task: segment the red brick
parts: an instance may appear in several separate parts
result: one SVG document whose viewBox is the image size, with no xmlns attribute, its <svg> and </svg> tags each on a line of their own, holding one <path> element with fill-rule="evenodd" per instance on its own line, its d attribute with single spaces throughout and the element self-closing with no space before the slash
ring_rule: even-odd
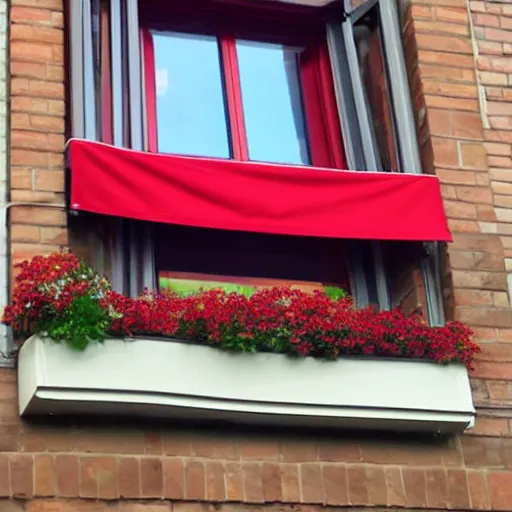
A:
<svg viewBox="0 0 512 512">
<path fill-rule="evenodd" d="M 244 485 L 245 501 L 255 503 L 260 503 L 264 502 L 262 470 L 262 465 L 259 463 L 253 462 L 255 463 L 244 463 L 242 467 L 244 479 Z"/>
<path fill-rule="evenodd" d="M 437 20 L 446 22 L 459 23 L 464 25 L 468 23 L 468 16 L 467 9 L 463 8 L 459 8 L 438 6 L 434 10 L 435 16 Z"/>
<path fill-rule="evenodd" d="M 10 482 L 9 473 L 9 455 L 0 454 L 0 497 L 7 497 L 11 496 Z"/>
<path fill-rule="evenodd" d="M 10 66 L 11 76 L 20 76 L 34 78 L 47 78 L 47 68 L 46 64 L 42 63 L 27 63 L 23 62 L 11 61 Z"/>
<path fill-rule="evenodd" d="M 403 479 L 401 471 L 399 468 L 388 467 L 384 468 L 387 493 L 388 505 L 392 507 L 405 507 L 407 502 L 406 499 Z"/>
<path fill-rule="evenodd" d="M 282 460 L 285 462 L 316 462 L 318 458 L 317 445 L 311 442 L 291 441 L 281 442 L 280 448 L 282 456 Z"/>
<path fill-rule="evenodd" d="M 127 457 L 119 459 L 118 464 L 118 487 L 120 498 L 140 498 L 141 496 L 140 467 L 138 458 L 131 458 Z"/>
<path fill-rule="evenodd" d="M 56 482 L 57 494 L 62 497 L 77 497 L 79 494 L 79 462 L 77 457 L 73 455 L 56 455 L 55 460 Z"/>
<path fill-rule="evenodd" d="M 500 20 L 498 16 L 487 14 L 474 14 L 473 17 L 475 24 L 480 26 L 499 27 L 500 25 Z"/>
<path fill-rule="evenodd" d="M 69 233 L 66 228 L 41 227 L 39 232 L 40 234 L 40 241 L 43 243 L 66 246 L 68 245 L 68 239 Z"/>
<path fill-rule="evenodd" d="M 443 468 L 432 468 L 425 471 L 426 476 L 427 496 L 427 503 L 430 508 L 443 508 L 447 507 L 448 501 L 448 486 L 446 470 Z"/>
<path fill-rule="evenodd" d="M 479 102 L 475 99 L 461 98 L 447 97 L 443 96 L 425 95 L 425 102 L 428 108 L 446 109 L 452 111 L 479 112 Z"/>
<path fill-rule="evenodd" d="M 383 467 L 371 466 L 366 467 L 366 478 L 368 491 L 369 501 L 372 505 L 385 506 L 388 502 L 387 496 L 386 481 Z"/>
<path fill-rule="evenodd" d="M 102 502 L 79 500 L 63 500 L 45 499 L 43 500 L 36 500 L 27 502 L 25 510 L 28 512 L 109 512 L 106 503 Z M 144 512 L 152 512 L 151 510 Z"/>
<path fill-rule="evenodd" d="M 57 428 L 43 427 L 39 425 L 36 427 L 31 427 L 25 423 L 23 429 L 21 440 L 21 449 L 26 452 L 39 452 L 43 451 L 56 452 L 70 452 L 73 448 L 73 439 L 71 429 L 67 428 Z"/>
<path fill-rule="evenodd" d="M 460 154 L 463 166 L 468 167 L 472 167 L 480 169 L 487 169 L 488 163 L 487 157 L 487 153 L 485 148 L 482 144 L 468 143 L 460 143 Z M 466 182 L 467 185 L 471 183 Z"/>
<path fill-rule="evenodd" d="M 282 491 L 283 501 L 288 502 L 300 502 L 301 497 L 300 492 L 300 488 L 298 466 L 297 464 L 280 464 L 281 470 Z"/>
<path fill-rule="evenodd" d="M 145 498 L 161 498 L 163 495 L 163 474 L 162 463 L 161 459 L 151 458 L 149 459 L 141 459 L 140 463 L 141 473 L 141 496 Z"/>
<path fill-rule="evenodd" d="M 11 58 L 20 61 L 42 63 L 54 62 L 54 57 L 53 50 L 51 45 L 29 42 L 21 41 L 17 41 L 10 44 L 11 54 Z"/>
<path fill-rule="evenodd" d="M 30 23 L 47 25 L 51 25 L 51 11 L 49 10 L 18 6 L 13 5 L 10 11 L 11 21 L 15 23 Z"/>
<path fill-rule="evenodd" d="M 425 473 L 422 469 L 405 468 L 402 471 L 405 490 L 406 503 L 408 507 L 415 508 L 427 508 L 426 479 Z"/>
<path fill-rule="evenodd" d="M 110 499 L 114 499 L 118 497 L 117 479 L 117 465 L 116 460 L 112 457 L 82 457 L 80 460 L 80 497 L 92 498 L 96 497 Z"/>
<path fill-rule="evenodd" d="M 348 497 L 347 476 L 345 467 L 338 465 L 324 465 L 322 470 L 325 492 L 326 502 L 328 505 L 341 506 L 347 506 L 349 503 Z"/>
<path fill-rule="evenodd" d="M 278 442 L 270 439 L 246 439 L 238 441 L 237 446 L 239 456 L 243 459 L 252 460 L 278 460 L 280 454 Z"/>
<path fill-rule="evenodd" d="M 465 470 L 457 469 L 447 469 L 448 491 L 448 500 L 450 508 L 461 510 L 467 510 L 470 508 L 470 504 L 468 482 Z"/>
<path fill-rule="evenodd" d="M 9 461 L 12 496 L 20 498 L 32 498 L 34 489 L 33 472 L 34 463 L 32 455 L 25 455 L 17 454 L 11 456 Z"/>
<path fill-rule="evenodd" d="M 56 492 L 56 479 L 54 457 L 51 455 L 35 455 L 34 463 L 35 483 L 35 496 L 55 496 Z"/>
<path fill-rule="evenodd" d="M 231 462 L 225 462 L 225 473 L 226 495 L 228 501 L 243 501 L 244 499 L 243 472 L 241 463 Z"/>
<path fill-rule="evenodd" d="M 472 54 L 471 41 L 467 38 L 460 38 L 429 34 L 424 34 L 416 33 L 416 43 L 419 49 L 424 50 L 433 50 L 443 52 L 449 49 L 451 53 Z"/>
<path fill-rule="evenodd" d="M 452 131 L 451 126 L 451 112 L 444 110 L 436 109 L 432 108 L 428 110 L 428 117 L 430 132 L 433 135 L 444 136 L 450 136 Z"/>
<path fill-rule="evenodd" d="M 236 453 L 234 440 L 229 438 L 216 438 L 207 436 L 194 438 L 192 440 L 192 454 L 198 457 L 228 459 L 234 459 Z"/>
<path fill-rule="evenodd" d="M 34 178 L 34 185 L 36 190 L 61 192 L 64 191 L 64 171 L 36 170 Z"/>
<path fill-rule="evenodd" d="M 417 444 L 409 444 L 402 442 L 391 442 L 381 441 L 377 442 L 373 441 L 364 444 L 362 448 L 363 459 L 365 462 L 381 464 L 430 465 L 437 465 L 441 463 L 442 459 L 442 450 L 434 446 L 427 444 L 423 445 Z"/>
<path fill-rule="evenodd" d="M 219 502 L 225 501 L 226 496 L 226 492 L 224 478 L 224 468 L 222 462 L 214 461 L 209 461 L 205 463 L 206 475 L 206 492 L 208 501 Z"/>
<path fill-rule="evenodd" d="M 509 435 L 508 420 L 505 418 L 497 418 L 477 417 L 475 427 L 469 432 L 473 435 L 478 435 L 495 436 L 500 437 Z M 488 350 L 488 347 L 484 347 L 485 350 Z M 488 358 L 485 359 L 489 360 Z"/>
<path fill-rule="evenodd" d="M 483 137 L 483 128 L 480 114 L 475 114 L 467 112 L 453 112 L 452 115 L 453 131 L 453 135 L 460 138 L 481 140 Z"/>
<path fill-rule="evenodd" d="M 487 40 L 491 41 L 495 41 L 512 43 L 512 32 L 507 30 L 503 30 L 494 28 L 485 28 L 485 36 Z"/>
<path fill-rule="evenodd" d="M 470 500 L 471 508 L 475 510 L 490 510 L 491 506 L 489 497 L 489 493 L 485 476 L 483 472 L 469 471 L 467 473 L 468 485 L 470 496 Z"/>
<path fill-rule="evenodd" d="M 445 23 L 439 21 L 423 20 L 415 20 L 414 24 L 417 33 L 439 34 L 442 36 L 458 36 L 456 35 L 469 36 L 469 31 L 467 26 L 461 24 Z"/>
<path fill-rule="evenodd" d="M 430 7 L 416 4 L 412 4 L 411 7 L 411 15 L 413 19 L 422 19 L 420 18 L 430 19 L 432 16 L 432 11 Z"/>
<path fill-rule="evenodd" d="M 490 492 L 492 506 L 493 510 L 510 510 L 510 505 L 512 502 L 512 472 L 498 472 L 494 471 L 489 473 L 487 478 Z"/>
<path fill-rule="evenodd" d="M 262 468 L 262 475 L 263 493 L 265 502 L 282 502 L 282 491 L 281 472 L 279 464 L 271 462 L 264 462 Z"/>
<path fill-rule="evenodd" d="M 474 377 L 499 380 L 503 380 L 505 378 L 509 378 L 512 374 L 512 363 L 500 363 L 482 362 L 478 361 L 475 366 L 475 369 L 473 373 Z"/>
<path fill-rule="evenodd" d="M 206 497 L 205 474 L 204 463 L 197 461 L 187 461 L 185 467 L 185 479 L 186 499 L 193 500 L 204 500 Z"/>
<path fill-rule="evenodd" d="M 164 497 L 175 500 L 184 498 L 184 471 L 183 460 L 176 458 L 171 459 L 163 459 L 163 493 Z"/>
<path fill-rule="evenodd" d="M 28 224 L 33 225 L 34 219 L 37 219 L 39 225 L 55 226 L 66 226 L 66 214 L 64 209 L 39 207 L 30 207 L 20 206 L 18 207 L 11 208 L 11 220 L 13 223 Z"/>
<path fill-rule="evenodd" d="M 472 55 L 465 55 L 453 52 L 444 51 L 444 52 L 420 49 L 418 52 L 418 58 L 420 63 L 433 63 L 472 69 L 474 68 L 474 61 Z M 445 49 L 451 49 L 448 45 Z"/>
<path fill-rule="evenodd" d="M 30 168 L 17 168 L 11 167 L 11 189 L 32 189 L 32 172 Z"/>
<path fill-rule="evenodd" d="M 431 141 L 434 154 L 434 163 L 439 166 L 458 166 L 458 150 L 456 141 L 452 139 L 448 139 L 436 137 L 432 137 Z"/>
<path fill-rule="evenodd" d="M 191 446 L 190 437 L 183 435 L 179 433 L 171 432 L 165 432 L 163 438 L 163 450 L 166 455 L 177 456 L 189 456 L 192 454 L 191 450 Z"/>
<path fill-rule="evenodd" d="M 475 85 L 451 83 L 426 79 L 423 82 L 423 89 L 426 94 L 454 97 L 463 98 L 477 98 L 478 94 L 477 89 Z"/>
<path fill-rule="evenodd" d="M 320 461 L 331 462 L 357 462 L 362 460 L 361 453 L 361 448 L 359 444 L 351 441 L 323 441 L 318 444 L 318 457 Z"/>
<path fill-rule="evenodd" d="M 302 500 L 306 503 L 324 503 L 325 499 L 324 488 L 322 478 L 321 466 L 316 463 L 300 464 L 301 485 L 302 493 Z"/>
<path fill-rule="evenodd" d="M 366 505 L 370 504 L 369 500 L 365 469 L 362 467 L 352 467 L 348 466 L 347 471 L 348 490 L 349 504 L 357 506 Z"/>
</svg>

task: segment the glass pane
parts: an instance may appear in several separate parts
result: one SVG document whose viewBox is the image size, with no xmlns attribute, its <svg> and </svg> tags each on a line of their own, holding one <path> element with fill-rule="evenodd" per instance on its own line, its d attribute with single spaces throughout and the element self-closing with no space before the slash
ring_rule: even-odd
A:
<svg viewBox="0 0 512 512">
<path fill-rule="evenodd" d="M 216 37 L 175 33 L 154 33 L 153 37 L 155 56 L 155 69 L 158 147 L 159 152 L 215 157 L 230 158 L 230 151 L 219 49 Z"/>
<path fill-rule="evenodd" d="M 382 170 L 399 170 L 399 164 L 397 146 L 395 139 L 395 128 L 390 99 L 387 71 L 383 55 L 383 50 L 377 10 L 373 9 L 369 14 L 355 25 L 354 31 L 359 58 L 360 70 L 373 123 L 375 143 L 380 160 L 380 166 Z"/>
<path fill-rule="evenodd" d="M 160 289 L 173 289 L 180 292 L 195 291 L 203 285 L 206 289 L 214 285 L 225 290 L 250 292 L 262 287 L 294 285 L 306 290 L 323 289 L 334 295 L 341 288 L 349 292 L 348 276 L 345 264 L 346 257 L 344 240 L 268 234 L 200 228 L 160 224 L 155 227 L 155 250 Z"/>
<path fill-rule="evenodd" d="M 248 143 L 249 159 L 261 161 L 294 164 L 310 164 L 299 76 L 298 61 L 301 49 L 275 44 L 244 41 L 237 41 L 237 51 L 239 66 L 244 114 Z"/>
</svg>

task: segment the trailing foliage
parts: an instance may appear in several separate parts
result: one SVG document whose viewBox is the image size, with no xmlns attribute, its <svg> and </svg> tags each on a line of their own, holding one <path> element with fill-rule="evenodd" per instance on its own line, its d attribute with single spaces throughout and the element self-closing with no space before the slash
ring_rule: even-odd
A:
<svg viewBox="0 0 512 512">
<path fill-rule="evenodd" d="M 100 342 L 107 336 L 159 335 L 241 352 L 269 352 L 334 359 L 343 356 L 366 356 L 427 359 L 442 363 L 460 362 L 470 368 L 479 347 L 471 341 L 472 331 L 460 322 L 452 322 L 443 327 L 429 327 L 419 316 L 407 316 L 398 310 L 379 312 L 371 308 L 355 309 L 349 297 L 338 294 L 331 296 L 321 292 L 309 293 L 285 287 L 258 291 L 250 296 L 218 290 L 209 290 L 186 296 L 171 293 L 158 295 L 147 292 L 135 300 L 111 291 L 107 282 L 71 254 L 63 253 L 43 258 L 38 257 L 21 265 L 21 271 L 16 280 L 12 303 L 5 308 L 4 321 L 19 334 L 41 333 L 82 351 L 91 342 Z"/>
</svg>

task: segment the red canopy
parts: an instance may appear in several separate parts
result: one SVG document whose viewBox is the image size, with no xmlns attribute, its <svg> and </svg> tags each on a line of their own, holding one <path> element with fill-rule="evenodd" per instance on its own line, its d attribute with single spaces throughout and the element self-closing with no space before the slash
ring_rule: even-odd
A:
<svg viewBox="0 0 512 512">
<path fill-rule="evenodd" d="M 173 224 L 255 232 L 355 239 L 433 241 L 451 241 L 443 206 L 438 179 L 434 176 L 391 173 L 357 172 L 251 162 L 243 162 L 157 154 L 121 149 L 100 143 L 80 140 L 70 140 L 68 148 L 69 165 L 71 170 L 71 208 L 107 215 Z"/>
</svg>

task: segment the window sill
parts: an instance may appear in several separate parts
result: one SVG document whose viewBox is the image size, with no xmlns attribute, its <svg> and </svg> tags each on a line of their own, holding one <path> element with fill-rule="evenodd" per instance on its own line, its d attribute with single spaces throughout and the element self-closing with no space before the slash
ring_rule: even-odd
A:
<svg viewBox="0 0 512 512">
<path fill-rule="evenodd" d="M 91 346 L 83 353 L 74 352 L 67 348 L 32 336 L 19 351 L 19 410 L 21 416 L 65 414 L 146 416 L 222 420 L 266 425 L 359 428 L 448 434 L 461 432 L 473 425 L 475 415 L 467 369 L 461 365 L 442 366 L 430 362 L 382 359 L 346 358 L 330 362 L 310 359 L 293 359 L 283 355 L 269 354 L 232 354 L 206 347 L 171 341 L 150 339 L 108 340 L 102 345 Z"/>
</svg>

